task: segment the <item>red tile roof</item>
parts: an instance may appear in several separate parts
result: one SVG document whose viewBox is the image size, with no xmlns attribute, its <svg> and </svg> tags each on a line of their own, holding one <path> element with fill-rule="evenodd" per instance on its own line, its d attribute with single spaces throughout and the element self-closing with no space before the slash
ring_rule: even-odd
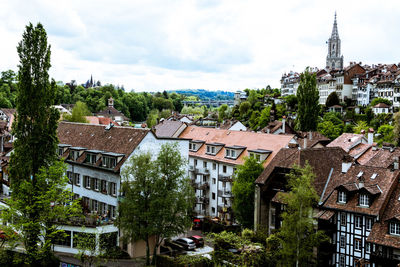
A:
<svg viewBox="0 0 400 267">
<path fill-rule="evenodd" d="M 196 152 L 189 152 L 190 156 L 198 157 L 223 162 L 230 164 L 242 164 L 244 161 L 244 157 L 248 156 L 248 150 L 254 150 L 258 149 L 271 150 L 272 152 L 264 163 L 264 167 L 272 160 L 281 148 L 287 147 L 289 143 L 294 137 L 294 135 L 277 135 L 261 133 L 239 131 L 235 131 L 201 127 L 192 126 L 188 126 L 181 134 L 179 137 L 188 139 L 205 141 L 205 143 L 221 143 L 227 146 L 243 146 L 247 148 L 237 159 L 231 159 L 225 158 L 225 149 L 221 149 L 215 156 L 206 154 L 206 145 L 202 145 L 200 149 Z"/>
</svg>

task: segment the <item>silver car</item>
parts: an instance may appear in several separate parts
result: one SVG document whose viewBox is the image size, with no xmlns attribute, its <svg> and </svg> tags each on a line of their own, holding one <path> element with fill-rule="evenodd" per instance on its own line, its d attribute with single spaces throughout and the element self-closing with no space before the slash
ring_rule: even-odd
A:
<svg viewBox="0 0 400 267">
<path fill-rule="evenodd" d="M 186 251 L 187 250 L 195 250 L 196 246 L 195 242 L 192 240 L 188 238 L 180 238 L 174 241 L 174 243 L 176 243 L 184 247 Z"/>
</svg>

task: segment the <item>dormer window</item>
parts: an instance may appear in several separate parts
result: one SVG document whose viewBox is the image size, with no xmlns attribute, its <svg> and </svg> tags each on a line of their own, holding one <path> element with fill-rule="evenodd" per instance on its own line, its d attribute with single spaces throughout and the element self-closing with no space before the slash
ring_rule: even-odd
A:
<svg viewBox="0 0 400 267">
<path fill-rule="evenodd" d="M 250 158 L 254 158 L 260 163 L 265 161 L 272 152 L 273 151 L 262 149 L 256 149 L 252 150 L 248 150 L 249 156 Z"/>
<path fill-rule="evenodd" d="M 204 142 L 205 141 L 199 140 L 194 140 L 190 142 L 189 143 L 189 150 L 195 152 L 196 152 L 200 149 Z"/>
<path fill-rule="evenodd" d="M 225 157 L 230 158 L 236 158 L 236 150 L 230 149 L 226 149 L 226 153 Z"/>
<path fill-rule="evenodd" d="M 79 156 L 79 151 L 71 150 L 69 155 L 69 159 L 76 161 Z"/>
<path fill-rule="evenodd" d="M 389 234 L 394 235 L 400 235 L 400 223 L 398 222 L 390 222 L 389 225 Z"/>
<path fill-rule="evenodd" d="M 360 194 L 359 199 L 359 205 L 363 207 L 369 207 L 369 196 L 366 194 Z"/>
<path fill-rule="evenodd" d="M 347 195 L 345 191 L 339 191 L 338 194 L 338 203 L 347 203 Z"/>
<path fill-rule="evenodd" d="M 95 164 L 97 160 L 96 159 L 96 154 L 88 153 L 86 155 L 85 163 L 94 164 Z"/>
<path fill-rule="evenodd" d="M 102 165 L 103 167 L 110 168 L 114 168 L 116 165 L 116 159 L 115 157 L 103 156 Z"/>
<path fill-rule="evenodd" d="M 216 155 L 222 148 L 223 146 L 224 148 L 224 144 L 218 143 L 211 143 L 206 145 L 207 149 L 206 147 L 206 154 L 212 155 Z"/>
</svg>

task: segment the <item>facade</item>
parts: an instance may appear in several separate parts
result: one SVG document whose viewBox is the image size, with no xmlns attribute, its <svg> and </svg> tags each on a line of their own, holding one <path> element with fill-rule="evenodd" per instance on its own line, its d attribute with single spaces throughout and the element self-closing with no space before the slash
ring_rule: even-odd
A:
<svg viewBox="0 0 400 267">
<path fill-rule="evenodd" d="M 67 166 L 67 175 L 69 179 L 69 186 L 74 194 L 74 198 L 81 198 L 82 207 L 85 215 L 85 220 L 74 222 L 63 227 L 68 237 L 58 243 L 55 247 L 55 251 L 73 254 L 77 253 L 75 237 L 84 233 L 97 235 L 97 239 L 107 237 L 110 243 L 119 244 L 119 234 L 118 229 L 113 223 L 116 216 L 120 192 L 121 181 L 120 172 L 125 166 L 127 161 L 131 156 L 141 152 L 150 152 L 154 155 L 158 154 L 162 144 L 169 142 L 178 142 L 178 146 L 182 156 L 188 159 L 188 140 L 182 140 L 171 138 L 158 138 L 148 129 L 138 129 L 130 127 L 123 127 L 60 122 L 58 130 L 58 137 L 60 141 L 58 148 L 59 156 L 65 159 Z M 132 257 L 143 256 L 144 249 L 138 243 L 128 244 L 124 247 Z"/>
<path fill-rule="evenodd" d="M 237 165 L 243 164 L 245 156 L 254 157 L 259 161 L 263 163 L 264 167 L 268 165 L 281 148 L 287 147 L 291 144 L 295 144 L 294 135 L 276 135 L 250 132 L 226 130 L 189 126 L 184 131 L 179 137 L 191 139 L 189 146 L 189 172 L 195 188 L 197 201 L 195 211 L 198 216 L 204 216 L 217 217 L 231 224 L 234 220 L 231 212 L 232 202 L 232 183 Z"/>
<path fill-rule="evenodd" d="M 238 91 L 234 93 L 234 106 L 239 105 L 240 105 L 241 102 L 246 101 L 247 97 L 246 92 L 240 91 Z"/>
<path fill-rule="evenodd" d="M 297 89 L 299 85 L 300 78 L 300 74 L 296 72 L 290 71 L 287 75 L 286 73 L 282 76 L 281 81 L 281 96 L 284 97 L 288 96 L 289 95 L 296 95 L 297 93 Z"/>
</svg>

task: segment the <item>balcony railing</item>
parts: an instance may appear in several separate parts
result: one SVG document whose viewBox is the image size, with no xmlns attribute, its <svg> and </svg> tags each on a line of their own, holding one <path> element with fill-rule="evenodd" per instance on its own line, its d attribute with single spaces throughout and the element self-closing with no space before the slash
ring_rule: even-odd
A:
<svg viewBox="0 0 400 267">
<path fill-rule="evenodd" d="M 205 196 L 203 196 L 195 198 L 197 199 L 197 203 L 202 204 L 208 204 L 209 202 L 209 197 Z"/>
<path fill-rule="evenodd" d="M 232 176 L 232 175 L 225 174 L 221 174 L 220 176 L 219 174 L 218 180 L 222 182 L 231 182 L 233 181 Z"/>
<path fill-rule="evenodd" d="M 232 196 L 232 192 L 227 190 L 218 190 L 218 196 L 220 197 L 227 198 L 231 198 Z"/>
<path fill-rule="evenodd" d="M 196 168 L 196 173 L 205 175 L 209 175 L 210 173 L 210 172 L 209 168 Z"/>
</svg>

